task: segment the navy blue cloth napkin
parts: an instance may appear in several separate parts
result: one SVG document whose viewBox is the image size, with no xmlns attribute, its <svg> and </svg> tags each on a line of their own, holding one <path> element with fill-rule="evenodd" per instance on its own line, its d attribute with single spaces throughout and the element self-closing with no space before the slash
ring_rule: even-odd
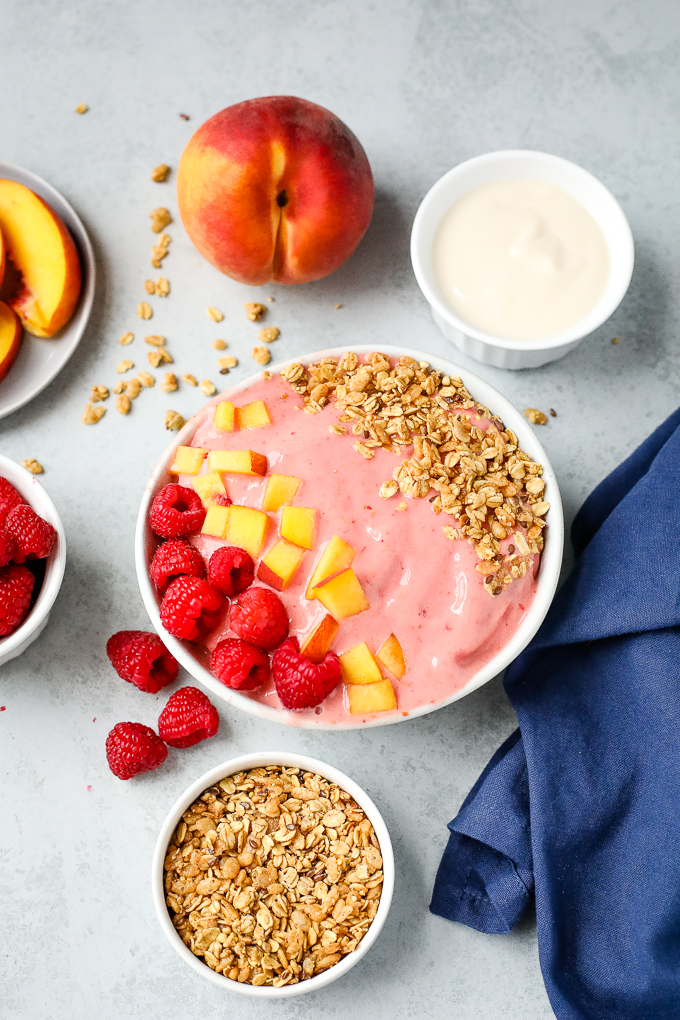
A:
<svg viewBox="0 0 680 1020">
<path fill-rule="evenodd" d="M 571 528 L 577 562 L 531 645 L 506 671 L 505 686 L 521 726 L 495 754 L 449 827 L 450 837 L 436 878 L 431 911 L 486 933 L 508 933 L 535 898 L 540 963 L 551 1005 L 559 1020 L 680 1020 L 680 409 L 589 496 Z"/>
</svg>

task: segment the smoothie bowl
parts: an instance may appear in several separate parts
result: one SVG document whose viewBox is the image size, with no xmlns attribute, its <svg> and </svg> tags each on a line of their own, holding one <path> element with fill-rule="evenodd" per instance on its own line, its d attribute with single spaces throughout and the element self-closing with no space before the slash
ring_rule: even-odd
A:
<svg viewBox="0 0 680 1020">
<path fill-rule="evenodd" d="M 141 506 L 136 531 L 136 566 L 143 599 L 153 624 L 177 660 L 213 694 L 255 715 L 301 727 L 342 729 L 386 724 L 421 715 L 459 699 L 491 679 L 521 652 L 543 621 L 557 586 L 564 541 L 561 503 L 555 476 L 529 423 L 491 385 L 452 363 L 401 347 L 354 347 L 322 352 L 270 369 L 214 398 L 186 424 L 149 479 Z"/>
</svg>

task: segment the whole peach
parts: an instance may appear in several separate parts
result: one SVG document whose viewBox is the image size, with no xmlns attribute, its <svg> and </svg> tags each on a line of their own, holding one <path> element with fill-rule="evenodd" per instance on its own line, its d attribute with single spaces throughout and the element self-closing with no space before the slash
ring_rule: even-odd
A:
<svg viewBox="0 0 680 1020">
<path fill-rule="evenodd" d="M 249 100 L 224 109 L 204 123 L 191 138 L 184 151 L 178 169 L 177 186 L 180 214 L 190 237 L 201 254 L 219 270 L 241 282 L 259 286 L 271 280 L 288 285 L 322 278 L 338 268 L 355 249 L 370 222 L 374 201 L 374 186 L 369 162 L 359 141 L 344 123 L 323 107 L 295 97 L 275 96 Z"/>
</svg>

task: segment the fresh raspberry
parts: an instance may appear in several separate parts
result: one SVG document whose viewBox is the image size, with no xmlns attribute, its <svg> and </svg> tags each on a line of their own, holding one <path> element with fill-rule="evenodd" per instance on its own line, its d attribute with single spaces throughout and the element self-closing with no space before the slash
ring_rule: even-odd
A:
<svg viewBox="0 0 680 1020">
<path fill-rule="evenodd" d="M 253 581 L 254 577 L 255 566 L 252 558 L 246 551 L 237 547 L 224 546 L 219 548 L 211 555 L 208 566 L 208 582 L 222 594 L 226 596 L 235 596 L 249 588 Z"/>
<path fill-rule="evenodd" d="M 0 569 L 0 637 L 7 636 L 17 629 L 27 615 L 31 605 L 31 597 L 35 581 L 34 574 L 26 567 L 13 564 Z"/>
<path fill-rule="evenodd" d="M 242 640 L 268 650 L 280 644 L 288 634 L 289 622 L 286 610 L 280 598 L 272 590 L 261 587 L 253 587 L 244 592 L 230 607 L 230 627 Z"/>
<path fill-rule="evenodd" d="M 329 651 L 321 663 L 315 664 L 300 654 L 298 639 L 290 636 L 275 652 L 272 659 L 272 672 L 277 693 L 284 708 L 291 709 L 311 708 L 321 703 L 339 682 L 341 675 L 339 657 L 334 653 Z"/>
<path fill-rule="evenodd" d="M 211 657 L 211 669 L 222 683 L 235 690 L 253 690 L 268 679 L 270 671 L 268 655 L 260 648 L 255 647 L 242 640 L 229 638 L 220 642 L 215 648 Z"/>
<path fill-rule="evenodd" d="M 164 590 L 171 581 L 181 575 L 203 578 L 205 574 L 205 567 L 203 559 L 197 549 L 187 541 L 182 539 L 172 539 L 160 545 L 155 554 L 150 567 L 150 575 L 160 590 Z"/>
<path fill-rule="evenodd" d="M 113 667 L 121 678 L 134 684 L 139 690 L 154 694 L 177 679 L 179 668 L 178 662 L 166 648 L 159 637 L 155 633 L 131 630 L 116 633 L 107 642 L 106 650 Z"/>
<path fill-rule="evenodd" d="M 0 477 L 0 525 L 4 525 L 7 515 L 15 506 L 28 503 L 27 501 L 9 481 L 3 477 Z"/>
<path fill-rule="evenodd" d="M 158 730 L 160 736 L 166 744 L 178 748 L 186 748 L 215 735 L 219 725 L 219 716 L 217 710 L 204 693 L 192 686 L 187 686 L 172 694 L 159 717 Z"/>
<path fill-rule="evenodd" d="M 108 735 L 106 741 L 106 755 L 110 769 L 119 779 L 126 780 L 135 776 L 158 768 L 167 758 L 167 749 L 164 743 L 151 728 L 139 723 L 122 722 L 115 725 Z"/>
<path fill-rule="evenodd" d="M 227 494 L 222 494 L 218 493 L 211 496 L 210 499 L 214 505 L 227 506 L 227 507 L 232 505 L 232 501 Z"/>
<path fill-rule="evenodd" d="M 224 600 L 205 580 L 193 577 L 179 577 L 169 585 L 160 607 L 160 617 L 165 628 L 176 637 L 191 641 L 197 641 L 205 637 L 218 623 Z"/>
<path fill-rule="evenodd" d="M 4 566 L 12 560 L 16 549 L 15 541 L 12 535 L 4 528 L 0 525 L 0 567 Z"/>
<path fill-rule="evenodd" d="M 52 525 L 41 517 L 27 504 L 22 504 L 14 507 L 7 515 L 4 528 L 13 536 L 16 548 L 13 558 L 15 563 L 23 563 L 27 559 L 42 559 L 48 556 L 56 540 L 57 534 Z"/>
<path fill-rule="evenodd" d="M 153 501 L 149 519 L 152 530 L 158 535 L 165 538 L 176 538 L 198 530 L 202 525 L 207 512 L 195 490 L 170 482 L 157 494 Z"/>
</svg>

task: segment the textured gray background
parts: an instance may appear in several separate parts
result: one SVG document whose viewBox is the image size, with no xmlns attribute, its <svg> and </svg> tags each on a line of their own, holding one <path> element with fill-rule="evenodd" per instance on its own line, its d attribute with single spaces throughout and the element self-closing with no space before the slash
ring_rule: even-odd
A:
<svg viewBox="0 0 680 1020">
<path fill-rule="evenodd" d="M 83 427 L 79 419 L 92 383 L 112 384 L 123 353 L 143 365 L 142 334 L 165 333 L 180 370 L 218 379 L 211 341 L 221 334 L 242 359 L 236 378 L 250 374 L 255 326 L 244 319 L 241 301 L 276 294 L 269 321 L 283 330 L 275 352 L 282 357 L 346 342 L 401 343 L 455 356 L 435 327 L 412 276 L 408 254 L 410 224 L 421 196 L 441 174 L 466 157 L 505 147 L 535 147 L 573 159 L 600 177 L 620 200 L 632 225 L 638 257 L 631 290 L 613 319 L 566 359 L 544 369 L 513 374 L 471 365 L 516 403 L 558 411 L 540 434 L 560 478 L 568 521 L 590 489 L 675 407 L 680 364 L 677 287 L 680 249 L 677 190 L 680 21 L 677 2 L 434 0 L 278 2 L 149 0 L 53 4 L 32 0 L 0 0 L 0 155 L 42 174 L 73 202 L 92 234 L 100 272 L 95 311 L 81 349 L 47 392 L 0 424 L 0 450 L 16 459 L 35 456 L 46 466 L 44 481 L 63 516 L 70 544 L 66 578 L 48 629 L 25 655 L 1 670 L 0 904 L 3 1017 L 116 1018 L 263 1016 L 263 1006 L 221 992 L 188 972 L 168 946 L 153 917 L 148 878 L 151 852 L 161 820 L 180 791 L 209 766 L 248 749 L 293 748 L 319 756 L 349 772 L 375 796 L 395 840 L 398 876 L 393 909 L 377 945 L 351 975 L 318 995 L 272 1005 L 267 1012 L 282 1018 L 415 1017 L 538 1020 L 552 1016 L 542 984 L 532 920 L 507 937 L 487 937 L 429 915 L 427 903 L 450 817 L 515 719 L 498 680 L 447 710 L 395 727 L 350 734 L 300 733 L 221 707 L 221 733 L 208 745 L 172 754 L 163 770 L 126 784 L 112 778 L 104 761 L 104 736 L 116 721 L 131 718 L 153 725 L 166 696 L 145 696 L 117 679 L 105 659 L 105 640 L 115 629 L 147 626 L 133 571 L 132 529 L 145 479 L 168 441 L 161 422 L 168 406 L 188 415 L 203 401 L 195 390 L 143 392 L 126 420 L 112 409 L 96 427 Z M 222 277 L 196 255 L 178 223 L 169 228 L 174 241 L 163 271 L 174 289 L 149 325 L 134 318 L 149 268 L 149 209 L 162 203 L 175 210 L 174 183 L 151 184 L 149 170 L 163 160 L 174 166 L 192 131 L 208 116 L 237 100 L 274 93 L 296 93 L 329 107 L 351 126 L 367 149 L 377 184 L 377 206 L 369 232 L 351 261 L 325 281 L 290 289 L 268 287 L 255 293 Z M 223 308 L 226 318 L 217 328 L 204 316 L 207 303 Z M 129 328 L 139 337 L 129 349 L 115 342 Z M 86 117 L 72 113 L 79 101 L 91 105 Z"/>
</svg>

